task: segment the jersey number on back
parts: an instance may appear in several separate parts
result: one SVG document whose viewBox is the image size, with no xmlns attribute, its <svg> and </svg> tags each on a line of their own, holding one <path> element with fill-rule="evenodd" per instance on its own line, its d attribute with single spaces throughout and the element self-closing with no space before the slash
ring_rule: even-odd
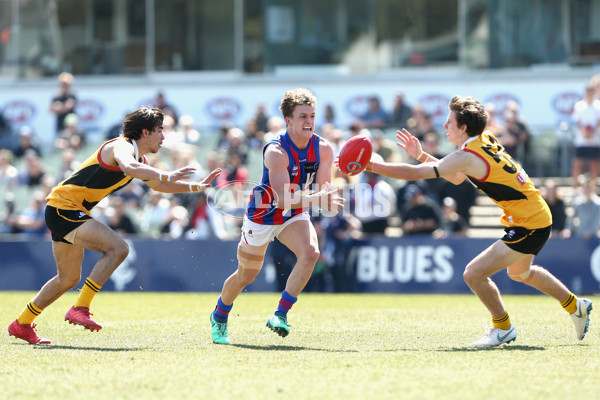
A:
<svg viewBox="0 0 600 400">
<path fill-rule="evenodd" d="M 505 152 L 503 147 L 498 144 L 492 145 L 486 145 L 482 146 L 482 149 L 497 163 L 504 161 L 505 163 L 502 168 L 507 172 L 511 174 L 517 174 L 518 170 L 514 161 L 510 155 Z"/>
</svg>

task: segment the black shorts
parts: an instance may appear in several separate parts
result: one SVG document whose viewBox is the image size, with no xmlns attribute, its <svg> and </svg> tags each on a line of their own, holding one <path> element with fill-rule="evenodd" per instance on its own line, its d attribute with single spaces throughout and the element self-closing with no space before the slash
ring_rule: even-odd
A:
<svg viewBox="0 0 600 400">
<path fill-rule="evenodd" d="M 532 230 L 520 227 L 508 227 L 504 229 L 506 233 L 501 240 L 510 248 L 520 253 L 537 255 L 549 238 L 551 233 L 551 226 Z"/>
<path fill-rule="evenodd" d="M 600 147 L 590 146 L 581 146 L 575 148 L 575 154 L 576 158 L 588 159 L 592 159 L 592 160 L 600 158 Z"/>
<path fill-rule="evenodd" d="M 80 226 L 88 220 L 93 218 L 81 211 L 59 209 L 47 205 L 45 211 L 45 218 L 46 224 L 51 232 L 52 240 L 58 242 L 70 243 L 63 238 L 72 231 Z"/>
</svg>

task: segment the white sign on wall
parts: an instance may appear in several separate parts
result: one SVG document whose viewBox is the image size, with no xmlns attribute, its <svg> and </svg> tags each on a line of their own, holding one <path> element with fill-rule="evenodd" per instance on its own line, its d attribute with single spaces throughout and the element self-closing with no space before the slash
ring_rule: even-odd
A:
<svg viewBox="0 0 600 400">
<path fill-rule="evenodd" d="M 439 130 L 447 117 L 447 102 L 456 94 L 473 96 L 483 102 L 493 102 L 500 114 L 508 101 L 513 100 L 520 104 L 522 117 L 532 126 L 553 127 L 562 121 L 570 121 L 570 116 L 574 103 L 582 97 L 585 80 L 571 79 L 558 81 L 549 79 L 532 81 L 497 80 L 489 81 L 449 80 L 445 82 L 418 81 L 404 82 L 365 81 L 349 82 L 323 82 L 306 85 L 299 81 L 267 83 L 221 84 L 200 84 L 187 85 L 175 84 L 170 87 L 110 85 L 75 87 L 79 102 L 77 111 L 81 125 L 93 135 L 101 138 L 109 127 L 121 122 L 125 114 L 153 98 L 159 90 L 163 92 L 167 101 L 176 108 L 179 115 L 189 114 L 200 129 L 216 129 L 226 121 L 243 128 L 253 116 L 259 103 L 266 104 L 268 116 L 280 115 L 278 106 L 284 91 L 298 87 L 308 87 L 318 96 L 317 121 L 321 120 L 321 113 L 328 104 L 333 106 L 336 116 L 336 124 L 344 130 L 366 110 L 368 97 L 378 96 L 384 109 L 389 112 L 393 106 L 395 95 L 398 91 L 403 92 L 407 105 L 422 103 L 425 110 L 431 113 Z M 55 117 L 48 110 L 54 89 L 44 88 L 23 88 L 19 90 L 0 88 L 0 110 L 16 130 L 25 124 L 33 127 L 39 140 L 45 143 L 52 143 L 54 138 Z"/>
</svg>

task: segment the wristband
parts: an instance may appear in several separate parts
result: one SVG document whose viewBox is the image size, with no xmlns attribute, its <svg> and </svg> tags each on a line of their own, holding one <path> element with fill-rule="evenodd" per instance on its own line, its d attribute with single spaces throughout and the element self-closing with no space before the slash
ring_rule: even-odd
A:
<svg viewBox="0 0 600 400">
<path fill-rule="evenodd" d="M 170 182 L 171 180 L 171 175 L 173 174 L 169 173 L 164 174 L 161 172 L 159 172 L 159 180 L 162 182 Z M 163 180 L 163 177 L 167 178 L 165 179 L 167 180 Z"/>
<path fill-rule="evenodd" d="M 190 193 L 191 192 L 197 192 L 201 191 L 201 185 L 193 183 L 188 183 Z"/>
<path fill-rule="evenodd" d="M 421 162 L 421 163 L 425 161 L 426 160 L 428 156 L 427 153 L 423 152 L 422 152 L 420 156 L 417 159 L 417 161 Z M 425 155 L 425 159 L 423 160 L 420 159 L 424 156 L 422 155 Z"/>
</svg>

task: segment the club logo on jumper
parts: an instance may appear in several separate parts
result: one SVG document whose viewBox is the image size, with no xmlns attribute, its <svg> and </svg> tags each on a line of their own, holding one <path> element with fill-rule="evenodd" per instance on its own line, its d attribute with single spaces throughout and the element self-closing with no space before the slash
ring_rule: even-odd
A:
<svg viewBox="0 0 600 400">
<path fill-rule="evenodd" d="M 79 218 L 84 218 L 88 215 L 83 212 L 79 212 Z"/>
<path fill-rule="evenodd" d="M 514 230 L 510 230 L 507 234 L 507 238 L 512 239 L 514 237 L 515 233 L 515 231 Z"/>
<path fill-rule="evenodd" d="M 206 108 L 207 113 L 215 120 L 235 120 L 241 112 L 242 108 L 240 102 L 236 99 L 228 97 L 218 97 L 212 99 L 207 103 Z"/>
<path fill-rule="evenodd" d="M 291 176 L 296 176 L 298 173 L 299 168 L 298 165 L 294 165 L 292 169 Z"/>
<path fill-rule="evenodd" d="M 4 107 L 2 111 L 3 116 L 10 124 L 17 125 L 21 125 L 29 123 L 32 119 L 36 112 L 35 106 L 30 102 L 26 100 L 14 100 L 7 103 Z"/>
</svg>

